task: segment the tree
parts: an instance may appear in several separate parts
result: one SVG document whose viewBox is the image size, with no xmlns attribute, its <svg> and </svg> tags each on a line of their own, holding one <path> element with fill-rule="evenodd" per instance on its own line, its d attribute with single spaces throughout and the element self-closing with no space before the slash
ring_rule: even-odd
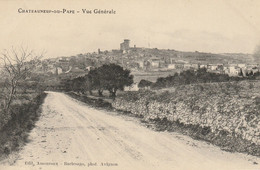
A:
<svg viewBox="0 0 260 170">
<path fill-rule="evenodd" d="M 186 84 L 190 84 L 196 82 L 196 76 L 194 70 L 187 70 L 185 71 L 180 73 L 180 76 L 183 80 L 185 85 Z"/>
<path fill-rule="evenodd" d="M 61 81 L 61 85 L 62 83 L 63 85 L 67 91 L 74 91 L 78 93 L 80 93 L 80 92 L 84 94 L 86 90 L 86 82 L 85 77 L 77 77 L 73 79 L 66 79 Z"/>
<path fill-rule="evenodd" d="M 87 86 L 89 90 L 89 92 L 92 96 L 92 90 L 98 90 L 99 96 L 103 96 L 103 88 L 101 87 L 100 80 L 100 76 L 97 68 L 93 70 L 90 70 L 87 76 L 86 77 L 87 82 Z"/>
<path fill-rule="evenodd" d="M 32 50 L 30 51 L 26 48 L 20 47 L 19 49 L 15 49 L 13 46 L 10 50 L 4 50 L 1 54 L 1 58 L 0 56 L 2 70 L 1 77 L 4 81 L 3 82 L 3 88 L 2 86 L 3 91 L 1 92 L 0 96 L 4 102 L 3 104 L 4 108 L 4 110 L 8 116 L 8 114 L 10 110 L 11 105 L 16 96 L 17 92 L 17 90 L 22 87 L 21 86 L 25 82 L 29 80 L 30 74 L 36 66 L 39 61 L 40 63 L 40 58 L 42 58 L 43 54 L 39 55 L 35 55 Z"/>
<path fill-rule="evenodd" d="M 244 77 L 242 69 L 240 67 L 240 70 L 238 74 L 238 76 Z"/>
<path fill-rule="evenodd" d="M 140 88 L 146 88 L 151 86 L 152 84 L 152 82 L 147 80 L 142 79 L 139 83 L 138 86 Z"/>
<path fill-rule="evenodd" d="M 114 98 L 118 89 L 123 90 L 124 86 L 130 86 L 133 82 L 133 77 L 134 76 L 130 75 L 130 71 L 118 65 L 114 64 L 110 64 L 106 65 L 106 64 L 102 66 L 98 68 L 97 68 L 96 72 L 98 80 L 97 85 L 98 83 L 98 87 L 108 91 L 110 92 L 110 96 Z"/>
</svg>

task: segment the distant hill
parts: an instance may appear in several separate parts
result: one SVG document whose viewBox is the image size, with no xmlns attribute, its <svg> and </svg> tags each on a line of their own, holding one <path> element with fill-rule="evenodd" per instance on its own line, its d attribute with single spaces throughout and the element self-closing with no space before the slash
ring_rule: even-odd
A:
<svg viewBox="0 0 260 170">
<path fill-rule="evenodd" d="M 75 56 L 60 57 L 52 59 L 47 59 L 43 60 L 44 65 L 46 65 L 47 70 L 64 65 L 64 68 L 73 67 L 79 68 L 83 70 L 87 70 L 86 68 L 90 66 L 94 67 L 98 67 L 104 64 L 114 63 L 120 65 L 133 71 L 136 70 L 145 70 L 145 68 L 141 68 L 140 63 L 144 63 L 149 60 L 159 60 L 160 64 L 160 68 L 166 68 L 168 64 L 175 63 L 181 63 L 204 64 L 231 64 L 248 63 L 246 64 L 254 63 L 253 59 L 252 54 L 235 53 L 224 53 L 218 54 L 212 53 L 208 53 L 196 51 L 193 52 L 179 51 L 172 49 L 143 48 L 137 47 L 133 47 L 135 48 L 130 48 L 126 51 L 118 50 L 104 51 L 98 50 L 98 52 L 89 53 L 74 55 Z M 62 62 L 60 64 L 59 61 L 65 61 L 66 59 L 67 63 Z"/>
</svg>

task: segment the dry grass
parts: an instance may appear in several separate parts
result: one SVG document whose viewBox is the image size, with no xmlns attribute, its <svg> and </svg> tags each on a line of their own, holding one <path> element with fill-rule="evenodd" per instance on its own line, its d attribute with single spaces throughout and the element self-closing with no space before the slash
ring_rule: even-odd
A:
<svg viewBox="0 0 260 170">
<path fill-rule="evenodd" d="M 40 115 L 40 106 L 42 103 L 46 95 L 45 93 L 41 93 L 39 94 L 36 93 L 32 94 L 26 94 L 24 95 L 28 98 L 19 100 L 18 98 L 15 103 L 12 104 L 11 110 L 11 114 L 9 120 L 3 124 L 1 124 L 0 135 L 1 136 L 0 141 L 0 159 L 3 159 L 12 152 L 17 150 L 27 142 L 28 142 L 28 134 L 33 128 Z M 2 111 L 0 115 L 5 115 L 6 116 Z"/>
</svg>

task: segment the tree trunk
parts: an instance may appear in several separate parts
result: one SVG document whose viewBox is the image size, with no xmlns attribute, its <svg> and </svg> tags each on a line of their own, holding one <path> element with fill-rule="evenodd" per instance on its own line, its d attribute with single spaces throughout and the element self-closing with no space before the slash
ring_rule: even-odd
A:
<svg viewBox="0 0 260 170">
<path fill-rule="evenodd" d="M 98 90 L 98 93 L 100 97 L 104 95 L 102 94 L 103 92 L 103 90 Z"/>
<path fill-rule="evenodd" d="M 9 109 L 12 102 L 15 91 L 15 87 L 11 87 L 11 91 L 9 95 L 8 99 L 6 103 L 5 110 L 8 114 L 9 113 Z"/>
<path fill-rule="evenodd" d="M 112 91 L 112 95 L 111 93 L 112 98 L 115 98 L 116 96 L 116 91 Z"/>
<path fill-rule="evenodd" d="M 116 96 L 116 94 L 117 88 L 114 88 L 109 90 L 110 94 L 110 95 L 114 100 Z"/>
</svg>

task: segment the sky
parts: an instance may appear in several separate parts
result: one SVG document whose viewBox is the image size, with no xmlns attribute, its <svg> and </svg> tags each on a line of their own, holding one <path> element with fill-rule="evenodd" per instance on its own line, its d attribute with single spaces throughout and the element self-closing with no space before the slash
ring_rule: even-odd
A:
<svg viewBox="0 0 260 170">
<path fill-rule="evenodd" d="M 119 44 L 126 38 L 131 40 L 130 46 L 157 48 L 162 49 L 173 49 L 183 51 L 196 51 L 218 53 L 253 53 L 260 40 L 260 0 L 143 0 L 77 0 L 73 1 L 61 0 L 47 0 L 43 1 L 33 0 L 29 0 L 25 1 L 21 0 L 0 0 L 0 50 L 9 49 L 12 47 L 25 46 L 36 51 L 46 51 L 45 58 L 76 55 L 82 53 L 93 52 L 99 49 L 104 50 L 119 49 Z M 70 10 L 80 11 L 80 13 L 72 14 L 56 14 L 18 13 L 19 8 L 25 9 Z M 117 14 L 82 14 L 81 9 L 93 10 L 94 9 L 113 9 Z"/>
</svg>

